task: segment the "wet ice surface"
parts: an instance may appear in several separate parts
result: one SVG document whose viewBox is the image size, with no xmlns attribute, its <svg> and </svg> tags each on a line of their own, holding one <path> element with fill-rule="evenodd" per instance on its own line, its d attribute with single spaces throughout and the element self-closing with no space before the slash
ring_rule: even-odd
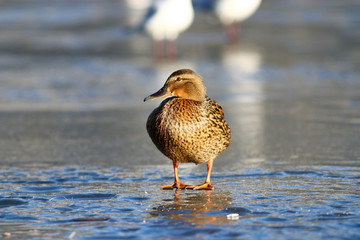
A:
<svg viewBox="0 0 360 240">
<path fill-rule="evenodd" d="M 145 239 L 150 238 L 173 239 L 354 239 L 360 238 L 360 187 L 360 98 L 358 29 L 360 5 L 355 1 L 275 1 L 263 3 L 261 9 L 243 25 L 241 42 L 233 47 L 226 46 L 220 27 L 213 16 L 201 12 L 191 29 L 179 37 L 179 60 L 154 63 L 151 57 L 151 41 L 146 35 L 125 36 L 118 26 L 129 26 L 135 21 L 120 1 L 59 1 L 48 4 L 38 0 L 25 4 L 18 0 L 0 4 L 0 134 L 0 235 L 8 231 L 13 238 L 60 239 Z M 145 131 L 146 117 L 159 102 L 142 103 L 143 98 L 158 89 L 173 70 L 184 67 L 193 68 L 204 77 L 209 95 L 221 103 L 232 130 L 232 144 L 215 162 L 212 179 L 215 191 L 161 191 L 160 186 L 174 181 L 171 162 L 161 155 L 152 144 Z M 185 183 L 196 184 L 203 182 L 206 176 L 206 165 L 193 166 L 180 164 L 180 177 Z M 228 219 L 228 214 L 238 214 L 240 219 Z"/>
<path fill-rule="evenodd" d="M 174 238 L 178 239 L 201 238 L 213 239 L 220 238 L 312 238 L 336 238 L 356 239 L 359 235 L 358 231 L 359 225 L 359 168 L 331 167 L 309 167 L 305 169 L 283 171 L 260 169 L 216 171 L 213 178 L 216 187 L 215 191 L 159 191 L 159 185 L 172 179 L 168 177 L 170 168 L 149 165 L 145 168 L 130 169 L 112 168 L 50 167 L 45 169 L 33 168 L 2 168 L 0 181 L 2 198 L 0 199 L 2 230 L 11 232 L 14 237 L 53 238 L 66 238 L 75 232 L 75 238 L 86 239 L 123 238 L 127 239 L 156 238 Z M 202 173 L 190 173 L 185 171 L 183 179 L 189 183 L 205 177 Z M 239 220 L 227 220 L 227 214 L 239 213 Z"/>
</svg>

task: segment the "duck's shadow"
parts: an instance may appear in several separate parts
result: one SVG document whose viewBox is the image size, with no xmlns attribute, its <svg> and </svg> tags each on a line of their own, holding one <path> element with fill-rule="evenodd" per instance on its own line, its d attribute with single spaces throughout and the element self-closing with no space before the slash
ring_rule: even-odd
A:
<svg viewBox="0 0 360 240">
<path fill-rule="evenodd" d="M 179 220 L 196 224 L 229 224 L 230 221 L 227 219 L 228 209 L 231 205 L 232 199 L 229 192 L 207 191 L 187 191 L 176 190 L 174 193 L 173 199 L 164 199 L 159 207 L 154 207 L 150 214 L 153 217 L 165 216 L 170 219 L 175 220 Z"/>
</svg>

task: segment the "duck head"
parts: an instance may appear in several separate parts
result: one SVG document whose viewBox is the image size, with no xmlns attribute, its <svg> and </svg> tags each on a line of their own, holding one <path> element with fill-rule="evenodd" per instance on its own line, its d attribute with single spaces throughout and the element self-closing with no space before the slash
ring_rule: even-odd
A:
<svg viewBox="0 0 360 240">
<path fill-rule="evenodd" d="M 206 94 L 206 88 L 201 77 L 193 71 L 189 69 L 182 69 L 174 72 L 169 76 L 164 85 L 161 89 L 145 98 L 144 101 L 154 100 L 165 97 L 171 96 L 199 101 L 204 101 Z"/>
</svg>

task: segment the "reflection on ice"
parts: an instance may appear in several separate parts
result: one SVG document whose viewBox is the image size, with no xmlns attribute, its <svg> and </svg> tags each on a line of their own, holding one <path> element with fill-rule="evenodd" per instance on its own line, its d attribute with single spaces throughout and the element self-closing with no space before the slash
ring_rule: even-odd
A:
<svg viewBox="0 0 360 240">
<path fill-rule="evenodd" d="M 250 46 L 231 46 L 224 51 L 222 56 L 223 72 L 227 82 L 227 87 L 226 92 L 230 93 L 232 97 L 230 100 L 234 108 L 231 113 L 231 126 L 233 134 L 233 143 L 242 146 L 243 151 L 248 153 L 248 158 L 262 158 L 264 141 L 263 137 L 264 133 L 264 93 L 264 81 L 259 78 L 259 71 L 262 65 L 262 56 L 257 49 Z M 244 104 L 236 104 L 238 103 L 246 103 Z"/>
<path fill-rule="evenodd" d="M 223 74 L 227 82 L 227 89 L 230 94 L 234 94 L 235 100 L 246 101 L 257 101 L 263 99 L 263 83 L 262 79 L 259 79 L 259 72 L 262 65 L 262 55 L 256 48 L 239 45 L 240 46 L 232 46 L 228 47 L 223 51 L 222 56 Z"/>
<path fill-rule="evenodd" d="M 229 46 L 223 51 L 222 60 L 224 65 L 227 69 L 237 73 L 254 74 L 259 71 L 262 63 L 262 55 L 259 50 L 253 47 L 244 45 L 235 45 Z"/>
<path fill-rule="evenodd" d="M 200 191 L 185 191 L 175 190 L 173 199 L 166 200 L 167 203 L 154 208 L 150 215 L 154 217 L 163 216 L 173 220 L 179 220 L 190 223 L 197 224 L 229 224 L 230 222 L 227 218 L 227 208 L 231 206 L 232 199 L 229 192 Z"/>
</svg>

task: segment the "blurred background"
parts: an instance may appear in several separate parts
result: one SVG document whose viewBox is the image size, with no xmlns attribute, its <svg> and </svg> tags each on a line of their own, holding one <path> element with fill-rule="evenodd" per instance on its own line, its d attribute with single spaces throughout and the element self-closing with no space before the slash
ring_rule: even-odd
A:
<svg viewBox="0 0 360 240">
<path fill-rule="evenodd" d="M 359 139 L 352 129 L 359 124 L 360 88 L 359 70 L 360 62 L 360 3 L 354 0 L 335 1 L 323 0 L 265 0 L 255 6 L 234 29 L 236 37 L 228 37 L 229 27 L 223 24 L 218 2 L 210 0 L 192 0 L 193 18 L 186 8 L 180 8 L 170 16 L 181 19 L 189 19 L 190 24 L 180 31 L 176 40 L 177 56 L 156 56 L 152 34 L 145 26 L 150 20 L 151 1 L 93 0 L 34 0 L 28 1 L 16 0 L 0 2 L 0 114 L 3 118 L 2 133 L 2 161 L 24 163 L 37 162 L 68 163 L 97 162 L 114 164 L 153 163 L 168 163 L 149 140 L 144 127 L 147 116 L 159 102 L 143 103 L 143 98 L 159 89 L 170 74 L 180 68 L 191 68 L 203 76 L 209 95 L 223 105 L 226 116 L 233 130 L 232 148 L 223 155 L 231 164 L 241 159 L 290 159 L 299 157 L 307 159 L 319 155 L 323 161 L 330 161 L 328 156 L 342 156 L 342 151 L 359 159 L 353 144 Z M 343 139 L 335 141 L 327 129 L 337 129 L 327 125 L 322 128 L 317 126 L 319 122 L 330 124 L 336 122 L 351 123 L 349 130 L 341 130 Z M 156 25 L 160 30 L 162 20 Z M 314 135 L 314 129 L 320 133 Z"/>
<path fill-rule="evenodd" d="M 145 30 L 129 31 L 141 23 L 151 1 L 93 0 L 64 0 L 54 1 L 36 0 L 26 1 L 16 0 L 0 2 L 0 110 L 63 109 L 88 109 L 108 107 L 117 107 L 121 105 L 142 105 L 141 101 L 143 97 L 160 87 L 171 72 L 179 68 L 192 68 L 204 77 L 210 95 L 220 100 L 225 99 L 232 101 L 265 97 L 264 86 L 277 89 L 270 92 L 280 97 L 285 94 L 305 94 L 313 89 L 312 85 L 319 83 L 329 86 L 335 81 L 355 83 L 358 79 L 360 55 L 359 45 L 360 33 L 360 4 L 356 0 L 334 1 L 322 0 L 312 1 L 264 0 L 254 14 L 241 23 L 239 40 L 229 45 L 224 28 L 215 12 L 214 0 L 192 0 L 195 10 L 194 19 L 190 27 L 181 33 L 177 40 L 178 55 L 176 59 L 158 61 L 154 60 L 152 38 Z M 303 91 L 283 91 L 288 86 Z M 284 82 L 292 84 L 278 84 Z"/>
</svg>

